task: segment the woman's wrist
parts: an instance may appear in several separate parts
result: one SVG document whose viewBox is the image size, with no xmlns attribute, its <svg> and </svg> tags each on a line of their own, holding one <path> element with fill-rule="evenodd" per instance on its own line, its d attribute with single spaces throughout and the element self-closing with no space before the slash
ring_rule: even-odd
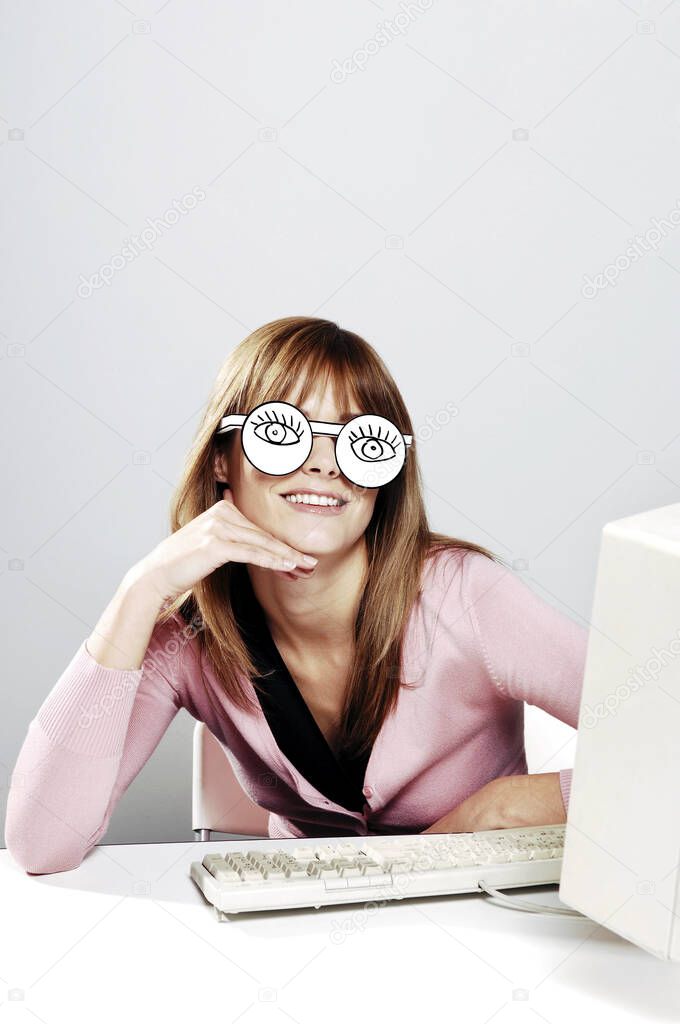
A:
<svg viewBox="0 0 680 1024">
<path fill-rule="evenodd" d="M 98 664 L 104 667 L 127 670 L 141 667 L 158 615 L 163 603 L 163 598 L 146 576 L 133 570 L 125 575 L 86 642 L 86 649 Z"/>
<path fill-rule="evenodd" d="M 153 575 L 140 563 L 135 563 L 125 574 L 118 588 L 119 594 L 126 600 L 144 607 L 155 608 L 158 612 L 168 597 L 159 587 Z"/>
</svg>

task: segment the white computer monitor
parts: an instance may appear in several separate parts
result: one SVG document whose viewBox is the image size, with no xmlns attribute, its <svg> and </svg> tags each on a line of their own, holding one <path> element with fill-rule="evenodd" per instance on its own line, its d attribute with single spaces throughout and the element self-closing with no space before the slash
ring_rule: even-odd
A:
<svg viewBox="0 0 680 1024">
<path fill-rule="evenodd" d="M 607 523 L 602 532 L 582 693 L 559 895 L 564 903 L 662 959 L 680 961 L 680 533 L 680 504 L 674 504 Z"/>
</svg>

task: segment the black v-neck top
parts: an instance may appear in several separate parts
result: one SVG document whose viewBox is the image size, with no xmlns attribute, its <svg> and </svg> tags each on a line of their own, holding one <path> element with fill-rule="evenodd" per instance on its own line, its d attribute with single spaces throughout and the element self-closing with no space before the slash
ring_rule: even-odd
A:
<svg viewBox="0 0 680 1024">
<path fill-rule="evenodd" d="M 330 799 L 349 810 L 362 811 L 366 802 L 362 790 L 370 749 L 358 758 L 336 757 L 313 716 L 274 642 L 262 608 L 255 595 L 245 563 L 234 563 L 233 583 L 231 601 L 236 621 L 258 671 L 258 682 L 265 692 L 255 689 L 260 705 L 279 748 L 311 784 Z M 261 677 L 271 669 L 271 674 Z"/>
</svg>

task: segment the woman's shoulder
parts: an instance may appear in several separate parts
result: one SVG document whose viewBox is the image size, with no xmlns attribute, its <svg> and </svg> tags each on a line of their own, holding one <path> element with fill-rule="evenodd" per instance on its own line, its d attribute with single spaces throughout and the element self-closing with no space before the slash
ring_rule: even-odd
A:
<svg viewBox="0 0 680 1024">
<path fill-rule="evenodd" d="M 484 563 L 492 561 L 488 556 L 474 549 L 459 545 L 431 547 L 425 557 L 422 568 L 418 599 L 414 609 L 414 620 L 428 635 L 437 630 L 442 620 L 451 626 L 456 623 L 458 629 L 466 629 L 466 608 L 469 603 L 468 594 L 468 575 L 471 568 L 474 576 L 480 576 L 484 571 Z"/>
<path fill-rule="evenodd" d="M 459 596 L 469 587 L 493 583 L 509 571 L 500 561 L 482 551 L 462 545 L 430 548 L 425 558 L 422 575 L 422 589 L 443 594 L 455 590 Z"/>
</svg>

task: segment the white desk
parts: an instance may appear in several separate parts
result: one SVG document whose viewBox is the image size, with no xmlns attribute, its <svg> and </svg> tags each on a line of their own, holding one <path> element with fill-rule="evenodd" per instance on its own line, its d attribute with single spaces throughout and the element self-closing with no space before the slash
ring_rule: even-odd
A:
<svg viewBox="0 0 680 1024">
<path fill-rule="evenodd" d="M 48 1024 L 118 1024 L 121 1020 L 213 1018 L 223 1024 L 350 1022 L 430 1019 L 437 1021 L 570 1024 L 597 1016 L 598 1024 L 680 1020 L 680 965 L 660 961 L 589 920 L 539 916 L 502 907 L 480 894 L 328 908 L 236 915 L 222 924 L 188 875 L 189 863 L 226 846 L 221 842 L 97 846 L 75 871 L 30 877 L 16 865 L 7 851 L 0 851 L 0 1022 L 41 1020 Z M 557 885 L 518 890 L 525 898 L 558 906 Z M 270 849 L 287 841 L 262 840 Z"/>
</svg>

